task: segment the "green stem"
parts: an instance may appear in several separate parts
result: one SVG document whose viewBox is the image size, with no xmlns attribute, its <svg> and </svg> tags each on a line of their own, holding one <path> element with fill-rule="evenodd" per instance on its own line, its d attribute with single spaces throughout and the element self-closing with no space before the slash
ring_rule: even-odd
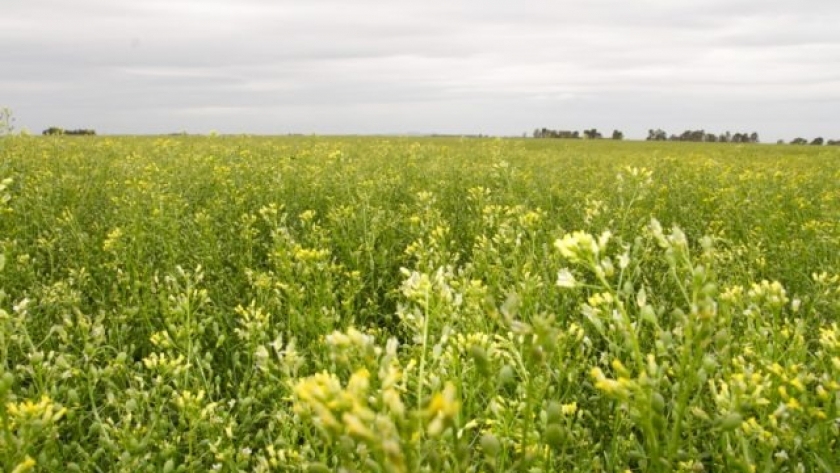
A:
<svg viewBox="0 0 840 473">
<path fill-rule="evenodd" d="M 423 388 L 425 373 L 426 356 L 428 343 L 429 321 L 430 314 L 429 307 L 429 296 L 428 292 L 425 296 L 423 329 L 422 348 L 418 376 L 416 392 L 416 399 L 418 412 L 422 408 L 423 400 Z M 417 418 L 417 429 L 418 435 L 422 437 L 422 420 L 419 415 Z"/>
<path fill-rule="evenodd" d="M 695 320 L 690 308 L 686 316 L 685 336 L 683 342 L 683 348 L 680 359 L 680 366 L 682 367 L 680 387 L 674 418 L 674 422 L 670 438 L 668 444 L 668 452 L 669 458 L 674 458 L 676 453 L 682 428 L 682 423 L 690 396 L 693 390 L 693 386 L 689 382 L 695 378 L 692 376 L 694 369 L 695 361 L 693 344 L 694 345 Z M 691 298 L 686 302 L 689 302 L 689 307 L 695 307 L 697 302 L 697 289 L 692 292 Z"/>
</svg>

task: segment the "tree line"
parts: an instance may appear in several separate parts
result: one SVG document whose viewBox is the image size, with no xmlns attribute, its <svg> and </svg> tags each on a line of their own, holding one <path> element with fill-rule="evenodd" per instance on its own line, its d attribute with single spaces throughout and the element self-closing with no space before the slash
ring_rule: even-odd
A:
<svg viewBox="0 0 840 473">
<path fill-rule="evenodd" d="M 669 134 L 661 129 L 650 129 L 646 141 L 676 141 L 699 142 L 741 143 L 760 143 L 759 136 L 757 132 L 748 133 L 744 132 L 739 132 L 733 133 L 729 131 L 720 134 L 710 133 L 703 130 L 687 130 L 680 134 Z"/>
<path fill-rule="evenodd" d="M 686 130 L 679 134 L 670 134 L 662 129 L 650 129 L 645 141 L 674 141 L 720 143 L 760 143 L 759 133 L 755 132 L 739 132 L 733 133 L 729 131 L 719 134 L 708 132 L 702 129 L 698 130 Z M 595 128 L 585 130 L 582 132 L 570 130 L 554 130 L 546 128 L 538 128 L 533 131 L 532 137 L 537 138 L 570 139 L 601 139 L 605 137 Z M 840 146 L 840 140 L 826 140 L 822 137 L 818 137 L 810 141 L 800 137 L 791 140 L 790 144 L 797 145 L 824 145 Z M 614 140 L 623 140 L 624 134 L 620 131 L 615 129 L 610 138 Z M 777 144 L 785 144 L 784 140 L 779 140 Z"/>
<path fill-rule="evenodd" d="M 578 131 L 560 130 L 554 130 L 546 128 L 536 128 L 532 135 L 535 138 L 575 139 L 579 139 L 583 138 L 588 139 L 602 139 L 603 135 L 595 128 L 584 130 L 582 133 Z M 624 137 L 624 133 L 618 130 L 614 130 L 611 136 L 611 139 L 616 140 L 622 140 Z"/>
<path fill-rule="evenodd" d="M 824 138 L 820 137 L 815 138 L 809 142 L 806 138 L 798 137 L 792 140 L 791 140 L 790 144 L 797 145 L 806 145 L 808 144 L 817 146 L 821 146 L 824 144 L 831 146 L 840 146 L 840 140 L 824 140 Z M 783 144 L 783 140 L 780 140 L 779 144 Z"/>
<path fill-rule="evenodd" d="M 65 130 L 61 128 L 57 127 L 50 127 L 42 132 L 42 135 L 47 136 L 63 135 L 74 136 L 92 136 L 96 135 L 95 130 L 91 129 L 79 129 Z"/>
</svg>

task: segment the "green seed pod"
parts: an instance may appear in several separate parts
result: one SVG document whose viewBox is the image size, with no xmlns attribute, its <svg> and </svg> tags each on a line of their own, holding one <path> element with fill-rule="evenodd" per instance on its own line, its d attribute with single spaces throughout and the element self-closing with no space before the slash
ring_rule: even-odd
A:
<svg viewBox="0 0 840 473">
<path fill-rule="evenodd" d="M 0 379 L 0 397 L 4 397 L 11 389 L 14 383 L 14 377 L 10 372 L 5 372 Z"/>
<path fill-rule="evenodd" d="M 543 363 L 545 359 L 545 353 L 542 346 L 538 345 L 534 345 L 530 347 L 529 353 L 531 358 L 535 363 Z"/>
<path fill-rule="evenodd" d="M 43 362 L 44 360 L 44 355 L 42 352 L 38 351 L 29 355 L 30 361 L 33 365 L 37 365 Z"/>
<path fill-rule="evenodd" d="M 346 435 L 342 435 L 338 440 L 336 445 L 340 451 L 346 454 L 350 454 L 356 449 L 356 445 L 352 438 Z"/>
<path fill-rule="evenodd" d="M 559 402 L 555 401 L 551 401 L 547 407 L 546 411 L 548 424 L 558 424 L 562 422 L 563 415 L 562 410 L 562 406 Z"/>
<path fill-rule="evenodd" d="M 486 351 L 483 347 L 476 345 L 471 345 L 469 351 L 469 352 L 475 362 L 477 368 L 480 373 L 485 374 L 489 372 L 489 357 Z"/>
<path fill-rule="evenodd" d="M 99 422 L 95 422 L 90 425 L 90 426 L 88 431 L 89 435 L 94 436 L 100 434 L 102 430 L 102 426 Z"/>
<path fill-rule="evenodd" d="M 491 434 L 484 434 L 480 440 L 480 444 L 482 449 L 488 457 L 494 457 L 498 456 L 501 451 L 501 444 L 497 437 Z"/>
<path fill-rule="evenodd" d="M 330 473 L 332 470 L 328 467 L 322 463 L 318 462 L 312 463 L 307 467 L 307 473 Z"/>
<path fill-rule="evenodd" d="M 515 382 L 515 373 L 513 368 L 509 365 L 504 365 L 501 369 L 498 374 L 498 382 L 500 387 L 507 387 Z"/>
<path fill-rule="evenodd" d="M 710 372 L 714 372 L 718 366 L 718 362 L 714 357 L 710 355 L 706 355 L 703 359 L 703 369 L 704 369 Z"/>
<path fill-rule="evenodd" d="M 656 412 L 655 414 L 651 416 L 652 424 L 654 428 L 658 431 L 663 431 L 666 427 L 665 420 L 665 416 Z"/>
<path fill-rule="evenodd" d="M 658 392 L 654 392 L 651 397 L 651 404 L 656 413 L 663 413 L 665 409 L 665 400 L 663 396 Z"/>
<path fill-rule="evenodd" d="M 173 472 L 175 468 L 175 464 L 173 459 L 168 459 L 165 463 L 163 469 L 163 473 L 169 473 Z"/>
<path fill-rule="evenodd" d="M 743 417 L 738 412 L 733 412 L 719 419 L 719 428 L 725 432 L 730 431 L 735 429 L 740 426 L 743 421 Z"/>
<path fill-rule="evenodd" d="M 128 441 L 128 450 L 134 453 L 138 452 L 141 450 L 139 441 L 135 438 L 130 438 Z"/>
<path fill-rule="evenodd" d="M 549 424 L 544 433 L 544 438 L 546 443 L 553 448 L 559 450 L 563 445 L 566 439 L 566 432 L 564 428 L 558 424 Z"/>
<path fill-rule="evenodd" d="M 639 461 L 647 458 L 647 455 L 642 451 L 636 449 L 632 449 L 627 452 L 627 454 L 628 458 L 634 461 L 639 462 Z"/>
</svg>

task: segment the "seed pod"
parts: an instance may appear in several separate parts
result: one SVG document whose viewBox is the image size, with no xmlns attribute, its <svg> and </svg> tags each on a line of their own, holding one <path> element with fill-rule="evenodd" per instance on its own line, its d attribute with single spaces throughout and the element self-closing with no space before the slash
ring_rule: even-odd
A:
<svg viewBox="0 0 840 473">
<path fill-rule="evenodd" d="M 566 434 L 565 429 L 558 424 L 549 424 L 544 433 L 544 438 L 547 444 L 553 448 L 559 450 L 563 445 L 566 439 Z"/>
<path fill-rule="evenodd" d="M 627 454 L 628 458 L 636 462 L 640 462 L 639 461 L 647 458 L 647 456 L 644 451 L 641 451 L 637 449 L 632 449 L 627 452 Z"/>
<path fill-rule="evenodd" d="M 559 402 L 555 401 L 551 401 L 546 409 L 547 419 L 547 424 L 558 424 L 562 422 L 562 416 L 563 418 L 562 410 L 562 406 Z"/>
<path fill-rule="evenodd" d="M 658 413 L 663 413 L 665 409 L 665 401 L 663 396 L 658 392 L 654 392 L 651 397 L 651 403 L 654 410 Z"/>
<path fill-rule="evenodd" d="M 497 437 L 491 434 L 486 434 L 481 437 L 480 442 L 482 449 L 488 457 L 494 457 L 498 456 L 501 451 L 501 444 Z"/>
<path fill-rule="evenodd" d="M 476 345 L 471 345 L 469 351 L 469 352 L 475 362 L 477 368 L 480 373 L 485 374 L 489 372 L 489 359 L 488 355 L 486 351 L 483 347 Z"/>
<path fill-rule="evenodd" d="M 322 463 L 316 462 L 317 463 L 312 463 L 308 465 L 307 470 L 308 473 L 330 473 L 332 470 Z"/>
<path fill-rule="evenodd" d="M 731 431 L 735 429 L 740 426 L 743 421 L 743 417 L 738 412 L 733 412 L 719 419 L 719 428 L 725 432 Z"/>
<path fill-rule="evenodd" d="M 515 381 L 515 373 L 513 368 L 509 365 L 504 365 L 501 369 L 498 374 L 498 382 L 500 387 L 506 387 L 513 384 Z"/>
<path fill-rule="evenodd" d="M 14 383 L 14 377 L 10 372 L 5 372 L 0 379 L 0 397 L 4 397 L 11 389 Z"/>
</svg>

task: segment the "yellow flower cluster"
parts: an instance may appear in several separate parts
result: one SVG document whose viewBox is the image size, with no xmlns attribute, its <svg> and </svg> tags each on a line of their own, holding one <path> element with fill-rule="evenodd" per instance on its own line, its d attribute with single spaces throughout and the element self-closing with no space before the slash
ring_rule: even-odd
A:
<svg viewBox="0 0 840 473">
<path fill-rule="evenodd" d="M 8 402 L 5 407 L 7 415 L 11 418 L 12 426 L 22 424 L 33 420 L 37 420 L 45 424 L 57 422 L 67 413 L 67 409 L 57 404 L 51 399 L 45 395 L 37 401 L 27 400 L 20 402 Z"/>
</svg>

